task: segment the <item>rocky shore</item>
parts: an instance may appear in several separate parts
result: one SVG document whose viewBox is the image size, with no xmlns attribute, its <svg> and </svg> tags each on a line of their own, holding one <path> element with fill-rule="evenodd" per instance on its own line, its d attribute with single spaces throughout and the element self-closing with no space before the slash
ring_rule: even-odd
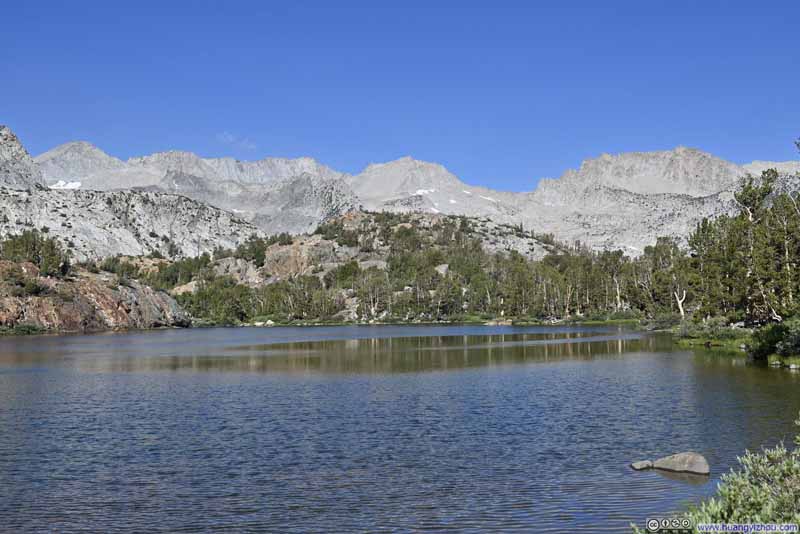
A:
<svg viewBox="0 0 800 534">
<path fill-rule="evenodd" d="M 135 280 L 122 279 L 110 273 L 94 273 L 81 269 L 74 269 L 67 278 L 42 277 L 33 263 L 0 261 L 0 330 L 6 333 L 55 332 L 90 332 L 94 331 L 189 326 L 192 320 L 170 295 L 164 292 L 155 290 Z"/>
</svg>

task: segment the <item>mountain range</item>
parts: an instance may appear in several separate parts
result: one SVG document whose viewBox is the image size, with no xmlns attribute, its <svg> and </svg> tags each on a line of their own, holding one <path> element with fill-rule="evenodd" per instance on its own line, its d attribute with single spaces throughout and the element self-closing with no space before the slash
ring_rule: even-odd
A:
<svg viewBox="0 0 800 534">
<path fill-rule="evenodd" d="M 15 234 L 31 229 L 43 231 L 59 239 L 72 253 L 75 259 L 82 260 L 120 254 L 139 256 L 156 252 L 168 256 L 192 256 L 212 251 L 217 247 L 232 248 L 246 240 L 250 235 L 260 233 L 256 227 L 229 212 L 180 195 L 131 190 L 101 191 L 77 189 L 50 189 L 45 186 L 42 169 L 30 156 L 10 128 L 0 125 L 0 236 Z"/>
<path fill-rule="evenodd" d="M 190 152 L 170 151 L 121 160 L 84 141 L 65 143 L 32 159 L 8 128 L 0 129 L 0 182 L 13 189 L 35 188 L 26 206 L 14 201 L 14 216 L 33 224 L 60 222 L 44 215 L 54 203 L 64 206 L 92 204 L 98 217 L 97 202 L 110 202 L 118 213 L 117 202 L 164 204 L 163 212 L 171 213 L 175 203 L 186 203 L 180 212 L 197 211 L 192 228 L 202 238 L 181 237 L 182 249 L 208 250 L 215 238 L 225 247 L 251 234 L 308 233 L 327 220 L 360 210 L 458 215 L 486 219 L 495 224 L 522 226 L 526 232 L 551 235 L 564 242 L 579 241 L 597 249 L 620 248 L 636 256 L 659 235 L 686 236 L 700 219 L 734 211 L 733 193 L 743 176 L 776 167 L 781 174 L 779 188 L 800 191 L 800 161 L 780 162 L 757 161 L 741 166 L 693 148 L 679 147 L 668 151 L 607 154 L 584 161 L 578 169 L 569 169 L 558 179 L 542 179 L 531 192 L 505 192 L 466 184 L 443 166 L 406 157 L 384 163 L 372 164 L 356 175 L 339 172 L 311 158 L 267 158 L 256 161 L 241 161 L 230 158 L 204 158 Z M 86 254 L 117 251 L 128 254 L 154 247 L 141 233 L 163 235 L 166 223 L 175 235 L 175 222 L 165 223 L 163 215 L 145 214 L 129 237 L 104 245 L 87 245 Z M 87 225 L 79 208 L 66 215 L 74 227 Z M 198 221 L 225 220 L 199 230 Z"/>
</svg>

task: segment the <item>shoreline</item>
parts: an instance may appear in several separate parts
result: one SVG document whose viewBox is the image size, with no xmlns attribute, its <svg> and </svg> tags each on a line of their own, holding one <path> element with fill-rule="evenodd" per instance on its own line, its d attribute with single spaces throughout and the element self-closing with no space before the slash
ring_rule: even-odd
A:
<svg viewBox="0 0 800 534">
<path fill-rule="evenodd" d="M 413 321 L 295 321 L 284 322 L 258 321 L 234 324 L 217 323 L 198 320 L 187 326 L 160 326 L 145 328 L 124 328 L 73 330 L 61 330 L 45 329 L 32 325 L 17 325 L 13 327 L 0 327 L 0 339 L 17 337 L 75 335 L 159 331 L 166 330 L 184 330 L 218 328 L 264 328 L 287 327 L 333 327 L 356 326 L 444 326 L 449 325 L 480 326 L 511 326 L 515 327 L 542 326 L 578 327 L 583 326 L 641 326 L 640 321 L 635 319 L 588 320 L 584 321 L 564 320 L 555 321 L 549 320 L 518 320 L 497 318 L 493 319 L 467 320 Z"/>
</svg>

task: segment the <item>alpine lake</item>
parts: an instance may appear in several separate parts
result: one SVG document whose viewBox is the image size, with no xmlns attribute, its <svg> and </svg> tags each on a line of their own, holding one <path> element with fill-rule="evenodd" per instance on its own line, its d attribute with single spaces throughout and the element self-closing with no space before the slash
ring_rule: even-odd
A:
<svg viewBox="0 0 800 534">
<path fill-rule="evenodd" d="M 630 532 L 630 524 L 681 512 L 714 493 L 720 476 L 737 466 L 737 455 L 782 441 L 791 443 L 800 406 L 800 373 L 750 364 L 743 355 L 677 349 L 667 334 L 649 334 L 614 326 L 349 326 L 341 327 L 213 328 L 85 335 L 0 337 L 0 531 L 7 532 L 534 532 Z M 630 469 L 630 462 L 684 451 L 699 451 L 711 464 L 711 477 L 682 476 Z"/>
</svg>

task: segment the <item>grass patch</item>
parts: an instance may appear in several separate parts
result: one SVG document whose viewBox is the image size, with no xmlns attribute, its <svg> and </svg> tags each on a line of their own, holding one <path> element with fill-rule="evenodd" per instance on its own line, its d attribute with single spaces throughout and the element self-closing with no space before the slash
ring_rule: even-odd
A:
<svg viewBox="0 0 800 534">
<path fill-rule="evenodd" d="M 45 330 L 37 326 L 33 325 L 20 324 L 12 327 L 0 326 L 0 335 L 30 335 L 41 334 L 45 332 Z"/>
</svg>

